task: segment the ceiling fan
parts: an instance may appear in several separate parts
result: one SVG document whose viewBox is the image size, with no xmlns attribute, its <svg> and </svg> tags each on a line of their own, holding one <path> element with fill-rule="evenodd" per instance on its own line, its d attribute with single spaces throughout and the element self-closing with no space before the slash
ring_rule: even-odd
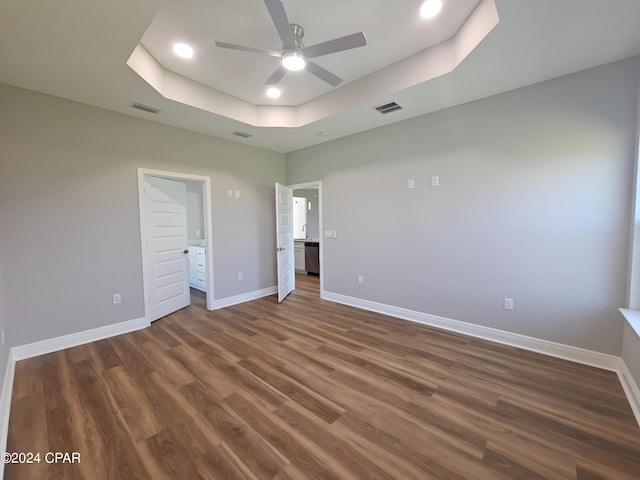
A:
<svg viewBox="0 0 640 480">
<path fill-rule="evenodd" d="M 296 71 L 304 69 L 326 82 L 335 87 L 342 82 L 341 78 L 310 60 L 310 59 L 329 54 L 364 46 L 367 44 L 364 33 L 360 32 L 331 40 L 307 47 L 303 46 L 302 39 L 305 31 L 300 25 L 290 24 L 283 5 L 282 0 L 264 0 L 265 4 L 283 44 L 281 51 L 269 50 L 243 46 L 224 42 L 214 41 L 217 47 L 232 49 L 282 58 L 282 63 L 265 83 L 269 86 L 276 86 L 288 70 Z"/>
</svg>

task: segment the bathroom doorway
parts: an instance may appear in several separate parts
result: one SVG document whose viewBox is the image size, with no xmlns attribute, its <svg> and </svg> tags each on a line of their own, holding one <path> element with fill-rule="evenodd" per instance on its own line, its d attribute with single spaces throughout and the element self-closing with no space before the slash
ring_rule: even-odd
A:
<svg viewBox="0 0 640 480">
<path fill-rule="evenodd" d="M 319 297 L 323 289 L 323 270 L 322 220 L 322 186 L 321 181 L 316 181 L 288 186 L 293 190 L 294 202 L 294 242 L 296 281 L 296 286 L 316 291 Z"/>
<path fill-rule="evenodd" d="M 213 302 L 213 265 L 211 252 L 212 236 L 210 177 L 143 169 L 138 169 L 139 198 L 145 313 L 145 318 L 150 322 L 169 314 L 193 302 L 203 304 L 211 311 Z M 195 265 L 190 257 L 197 251 L 202 251 L 199 260 L 201 264 L 199 289 L 193 290 L 193 273 Z M 151 205 L 150 189 L 156 193 L 158 204 L 168 205 L 175 210 L 163 215 L 156 212 L 157 208 Z M 177 223 L 168 217 L 175 218 L 177 214 L 183 220 Z M 166 226 L 155 224 L 166 218 Z M 183 298 L 185 299 L 176 304 L 172 299 Z M 174 257 L 168 259 L 163 257 L 175 253 Z"/>
</svg>

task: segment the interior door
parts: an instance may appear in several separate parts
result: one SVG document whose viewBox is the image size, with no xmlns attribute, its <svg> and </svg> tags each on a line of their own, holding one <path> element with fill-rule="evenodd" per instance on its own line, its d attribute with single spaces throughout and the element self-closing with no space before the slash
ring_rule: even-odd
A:
<svg viewBox="0 0 640 480">
<path fill-rule="evenodd" d="M 295 289 L 294 247 L 293 234 L 293 191 L 285 186 L 276 183 L 275 187 L 276 199 L 276 226 L 277 248 L 277 266 L 278 288 L 278 302 L 282 302 L 287 295 Z"/>
<path fill-rule="evenodd" d="M 184 183 L 147 175 L 145 176 L 143 196 L 144 200 L 145 258 L 145 273 L 146 291 L 148 295 L 149 321 L 154 321 L 190 304 L 190 295 L 188 274 L 186 200 L 186 187 Z"/>
</svg>

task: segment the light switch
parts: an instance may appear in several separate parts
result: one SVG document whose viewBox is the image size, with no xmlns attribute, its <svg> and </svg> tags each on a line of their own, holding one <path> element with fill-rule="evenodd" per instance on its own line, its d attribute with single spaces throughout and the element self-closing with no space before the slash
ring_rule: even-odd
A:
<svg viewBox="0 0 640 480">
<path fill-rule="evenodd" d="M 432 176 L 431 182 L 431 186 L 434 187 L 440 186 L 439 185 L 439 176 Z"/>
<path fill-rule="evenodd" d="M 241 191 L 237 190 L 235 192 L 235 198 L 238 199 L 240 198 L 240 192 Z"/>
<path fill-rule="evenodd" d="M 233 198 L 233 190 L 228 190 L 227 194 L 228 198 Z"/>
</svg>

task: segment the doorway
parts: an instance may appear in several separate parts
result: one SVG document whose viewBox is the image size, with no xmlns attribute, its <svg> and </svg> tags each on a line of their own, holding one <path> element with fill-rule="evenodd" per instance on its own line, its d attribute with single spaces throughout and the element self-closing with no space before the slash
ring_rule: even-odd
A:
<svg viewBox="0 0 640 480">
<path fill-rule="evenodd" d="M 140 220 L 145 316 L 146 320 L 151 322 L 192 303 L 192 291 L 194 292 L 194 303 L 206 304 L 206 308 L 211 310 L 213 302 L 213 275 L 211 197 L 210 177 L 171 172 L 143 169 L 138 170 Z M 189 257 L 195 257 L 195 251 L 201 252 L 199 278 L 193 276 L 196 266 Z M 195 284 L 197 290 L 191 290 Z"/>
<path fill-rule="evenodd" d="M 323 290 L 324 266 L 323 258 L 322 219 L 322 181 L 309 182 L 287 186 L 293 191 L 293 196 L 304 200 L 304 207 L 306 211 L 304 226 L 299 226 L 299 231 L 303 232 L 299 241 L 293 246 L 299 250 L 304 249 L 304 252 L 298 252 L 301 258 L 304 258 L 305 268 L 300 265 L 296 265 L 296 278 L 307 289 L 312 289 L 317 292 L 320 297 Z M 308 272 L 306 265 L 306 255 L 317 250 L 318 272 L 314 268 L 308 269 L 314 271 Z"/>
</svg>

